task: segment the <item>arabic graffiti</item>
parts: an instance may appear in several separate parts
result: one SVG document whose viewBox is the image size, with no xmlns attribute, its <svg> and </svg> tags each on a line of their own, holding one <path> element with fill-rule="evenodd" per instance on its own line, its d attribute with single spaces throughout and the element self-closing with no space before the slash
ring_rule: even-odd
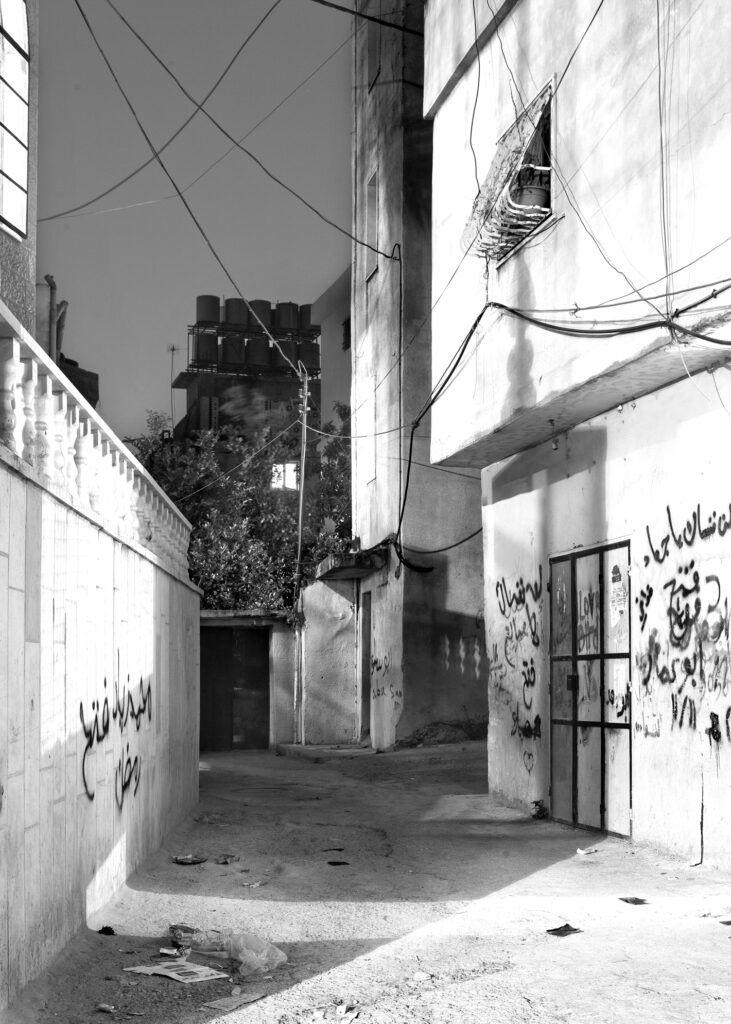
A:
<svg viewBox="0 0 731 1024">
<path fill-rule="evenodd" d="M 120 756 L 115 771 L 115 798 L 120 811 L 123 807 L 125 795 L 134 781 L 133 795 L 136 794 L 139 783 L 141 768 L 141 761 L 138 754 L 131 760 L 129 752 L 129 742 L 126 747 L 127 758 Z"/>
<path fill-rule="evenodd" d="M 534 717 L 533 724 L 528 717 L 521 724 L 520 717 L 520 706 L 516 703 L 515 711 L 511 711 L 513 723 L 511 732 L 511 736 L 517 735 L 524 739 L 541 739 L 541 718 L 539 714 Z"/>
<path fill-rule="evenodd" d="M 520 576 L 514 590 L 509 588 L 503 576 L 495 586 L 499 612 L 508 623 L 505 629 L 505 645 L 504 649 L 506 660 L 511 667 L 515 668 L 515 662 L 509 655 L 514 652 L 524 638 L 529 637 L 533 647 L 539 647 L 540 641 L 538 607 L 542 594 L 542 566 L 539 566 L 539 576 L 536 582 L 525 582 Z M 531 608 L 531 600 L 535 607 Z"/>
<path fill-rule="evenodd" d="M 490 633 L 487 646 L 487 677 L 493 696 L 501 705 L 510 710 L 512 721 L 510 736 L 515 737 L 521 748 L 541 738 L 541 715 L 536 713 L 539 693 L 539 654 L 542 638 L 543 571 L 539 565 L 537 578 L 520 576 L 512 583 L 503 575 L 495 585 L 496 616 L 487 622 Z M 525 769 L 530 775 L 535 763 L 535 755 L 531 749 L 522 749 L 522 758 Z"/>
<path fill-rule="evenodd" d="M 107 695 L 101 700 L 92 701 L 90 719 L 88 724 L 83 702 L 80 702 L 79 712 L 83 732 L 86 742 L 82 758 L 81 772 L 86 795 L 90 801 L 94 800 L 95 792 L 87 773 L 87 758 L 106 738 L 116 724 L 122 737 L 130 719 L 138 733 L 145 715 L 152 720 L 152 685 L 149 681 L 146 688 L 141 677 L 139 684 L 139 698 L 136 703 L 133 693 L 128 687 L 128 683 L 121 692 L 118 681 L 114 681 L 114 694 L 111 704 Z M 139 783 L 141 763 L 137 755 L 132 762 L 129 758 L 129 744 L 127 744 L 128 760 L 130 764 L 130 776 L 127 772 L 127 762 L 123 766 L 120 758 L 115 775 L 115 791 L 118 795 L 117 802 L 121 809 L 124 799 L 124 794 L 130 787 L 130 777 L 135 776 L 135 794 Z M 124 784 L 117 786 L 117 773 Z M 105 692 L 108 685 L 105 677 L 104 686 Z"/>
<path fill-rule="evenodd" d="M 718 532 L 718 536 L 722 538 L 731 527 L 731 502 L 727 512 L 722 512 L 719 516 L 715 509 L 707 518 L 705 527 L 701 525 L 703 521 L 700 503 L 697 503 L 696 508 L 679 533 L 675 528 L 670 507 L 666 505 L 666 513 L 669 529 L 668 533 L 660 540 L 660 546 L 656 548 L 651 537 L 649 525 L 645 528 L 651 555 L 644 555 L 644 566 L 649 567 L 652 558 L 656 564 L 663 564 L 670 554 L 670 545 L 672 541 L 676 549 L 691 548 L 697 540 L 706 541 Z"/>
<path fill-rule="evenodd" d="M 731 554 L 719 542 L 731 528 L 731 510 L 704 514 L 698 502 L 681 528 L 668 505 L 665 509 L 667 531 L 655 545 L 649 525 L 645 529 L 649 549 L 643 556 L 644 576 L 636 603 L 641 630 L 645 636 L 637 656 L 636 695 L 638 702 L 634 728 L 637 735 L 659 737 L 662 723 L 661 704 L 668 702 L 670 730 L 702 733 L 716 752 L 723 742 L 731 743 L 730 619 L 728 589 Z"/>
<path fill-rule="evenodd" d="M 391 658 L 389 651 L 381 658 L 374 656 L 371 659 L 371 675 L 380 673 L 387 674 L 389 670 Z"/>
</svg>

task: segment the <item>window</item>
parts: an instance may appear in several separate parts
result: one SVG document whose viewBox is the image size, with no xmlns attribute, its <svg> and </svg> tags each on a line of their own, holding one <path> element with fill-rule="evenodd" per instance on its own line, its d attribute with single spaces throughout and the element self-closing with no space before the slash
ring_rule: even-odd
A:
<svg viewBox="0 0 731 1024">
<path fill-rule="evenodd" d="M 342 323 L 342 343 L 341 347 L 343 351 L 349 351 L 351 347 L 351 319 L 349 315 Z"/>
<path fill-rule="evenodd" d="M 29 67 L 28 20 L 25 0 L 0 0 L 0 222 L 22 237 L 27 237 L 29 113 Z"/>
<path fill-rule="evenodd" d="M 494 157 L 465 231 L 465 240 L 480 255 L 496 260 L 504 258 L 545 220 L 551 215 L 551 86 L 546 86 L 498 141 Z"/>
<path fill-rule="evenodd" d="M 276 463 L 272 465 L 272 480 L 271 485 L 272 489 L 291 490 L 297 490 L 299 482 L 299 462 Z"/>
<path fill-rule="evenodd" d="M 379 199 L 378 176 L 374 173 L 367 183 L 366 196 L 366 243 L 371 248 L 366 249 L 366 277 L 368 277 L 378 269 L 378 241 Z"/>
</svg>

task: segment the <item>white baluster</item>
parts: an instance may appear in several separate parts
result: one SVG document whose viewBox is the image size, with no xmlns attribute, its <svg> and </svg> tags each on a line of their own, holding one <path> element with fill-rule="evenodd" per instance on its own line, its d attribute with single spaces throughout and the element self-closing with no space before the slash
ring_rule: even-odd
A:
<svg viewBox="0 0 731 1024">
<path fill-rule="evenodd" d="M 23 411 L 22 446 L 22 457 L 25 462 L 32 466 L 36 464 L 36 396 L 38 381 L 38 368 L 33 358 L 23 360 L 22 393 Z"/>
<path fill-rule="evenodd" d="M 63 391 L 55 395 L 53 460 L 54 472 L 53 478 L 55 485 L 65 489 L 67 485 L 66 470 L 67 426 L 66 422 L 67 406 L 67 393 Z"/>
<path fill-rule="evenodd" d="M 80 428 L 78 407 L 73 403 L 67 411 L 66 420 L 66 486 L 72 498 L 78 498 L 79 494 L 78 483 L 78 470 L 76 460 L 76 445 Z"/>
<path fill-rule="evenodd" d="M 90 507 L 91 503 L 90 494 L 93 480 L 91 462 L 93 447 L 92 425 L 90 420 L 86 419 L 80 422 L 75 447 L 76 452 L 77 484 L 78 496 L 83 506 Z"/>
<path fill-rule="evenodd" d="M 46 485 L 51 483 L 53 470 L 51 437 L 54 423 L 54 398 L 52 389 L 53 379 L 45 373 L 40 373 L 36 395 L 35 447 L 36 459 L 36 467 L 41 480 Z"/>
<path fill-rule="evenodd" d="M 114 470 L 113 474 L 114 486 L 114 501 L 118 532 L 125 538 L 128 533 L 128 506 L 126 490 L 126 459 L 120 450 L 114 449 L 112 455 Z"/>
<path fill-rule="evenodd" d="M 92 510 L 100 515 L 102 511 L 100 470 L 101 468 L 101 440 L 99 430 L 90 420 L 90 431 L 92 442 L 88 449 L 89 487 L 89 502 Z"/>
<path fill-rule="evenodd" d="M 142 530 L 140 500 L 140 485 L 141 478 L 131 465 L 129 468 L 129 491 L 131 538 L 136 543 L 141 543 Z"/>
<path fill-rule="evenodd" d="M 149 494 L 149 487 L 144 478 L 140 478 L 140 483 L 138 503 L 139 535 L 139 540 L 142 545 L 146 547 L 151 547 L 153 533 L 151 523 L 150 501 Z"/>
<path fill-rule="evenodd" d="M 17 452 L 18 447 L 15 436 L 15 428 L 17 423 L 15 390 L 20 374 L 20 362 L 19 358 L 20 348 L 18 340 L 14 338 L 1 338 L 0 343 L 0 441 L 12 451 Z"/>
</svg>

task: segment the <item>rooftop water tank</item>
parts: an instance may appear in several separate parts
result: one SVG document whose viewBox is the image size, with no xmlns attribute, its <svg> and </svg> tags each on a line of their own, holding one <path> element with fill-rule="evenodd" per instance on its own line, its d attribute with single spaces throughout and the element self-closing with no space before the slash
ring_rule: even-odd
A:
<svg viewBox="0 0 731 1024">
<path fill-rule="evenodd" d="M 317 342 L 309 341 L 299 343 L 299 358 L 307 370 L 320 370 L 320 347 Z"/>
<path fill-rule="evenodd" d="M 286 367 L 291 369 L 290 363 L 297 366 L 297 344 L 295 340 L 287 338 L 279 340 L 273 349 L 273 365 L 280 367 Z"/>
<path fill-rule="evenodd" d="M 227 324 L 231 324 L 247 326 L 249 322 L 249 315 L 248 308 L 244 299 L 237 297 L 225 299 L 225 319 Z"/>
<path fill-rule="evenodd" d="M 312 304 L 305 304 L 300 306 L 299 307 L 299 325 L 300 329 L 307 330 L 311 327 L 312 317 Z"/>
<path fill-rule="evenodd" d="M 252 300 L 250 303 L 251 308 L 257 317 L 250 317 L 250 326 L 260 328 L 260 321 L 268 328 L 271 324 L 271 304 L 266 300 Z"/>
<path fill-rule="evenodd" d="M 260 337 L 249 337 L 247 345 L 247 361 L 250 365 L 257 366 L 269 365 L 271 360 L 271 354 L 268 338 L 259 336 Z"/>
<path fill-rule="evenodd" d="M 240 365 L 244 365 L 246 354 L 246 345 L 245 340 L 242 336 L 228 335 L 223 337 L 222 346 L 222 362 L 227 364 Z"/>
<path fill-rule="evenodd" d="M 275 325 L 278 330 L 296 330 L 299 323 L 299 312 L 297 304 L 290 302 L 281 302 L 276 304 L 275 321 Z"/>
<path fill-rule="evenodd" d="M 196 297 L 196 323 L 205 322 L 216 323 L 220 322 L 220 298 L 216 295 L 200 295 Z"/>
<path fill-rule="evenodd" d="M 194 336 L 194 359 L 198 364 L 215 365 L 218 360 L 218 337 L 214 334 L 201 334 Z"/>
</svg>

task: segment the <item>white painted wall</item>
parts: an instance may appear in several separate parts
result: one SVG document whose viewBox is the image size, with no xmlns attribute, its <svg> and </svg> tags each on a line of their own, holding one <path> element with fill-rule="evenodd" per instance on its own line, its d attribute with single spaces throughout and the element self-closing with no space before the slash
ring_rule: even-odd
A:
<svg viewBox="0 0 731 1024">
<path fill-rule="evenodd" d="M 554 226 L 497 266 L 491 265 L 487 288 L 483 260 L 465 253 L 464 233 L 476 194 L 474 147 L 479 181 L 485 180 L 499 137 L 548 80 L 556 82 L 597 6 L 594 0 L 578 0 L 563 14 L 552 4 L 529 0 L 499 5 L 509 11 L 498 36 L 488 28 L 489 6 L 476 4 L 480 36 L 479 93 L 472 6 L 447 0 L 430 0 L 427 6 L 425 110 L 434 119 L 432 295 L 444 293 L 432 314 L 433 380 L 438 380 L 487 298 L 529 310 L 567 310 L 546 316 L 591 326 L 595 319 L 653 317 L 666 308 L 662 279 L 666 272 L 662 242 L 656 8 L 652 0 L 602 7 L 554 98 Z M 728 245 L 707 253 L 729 235 L 725 218 L 719 218 L 718 169 L 727 158 L 728 140 L 724 119 L 731 105 L 731 81 L 725 69 L 729 37 L 724 3 L 661 3 L 662 33 L 672 41 L 661 63 L 669 85 L 665 119 L 669 252 L 672 289 L 703 285 L 728 276 Z M 559 337 L 490 310 L 483 321 L 452 384 L 433 410 L 432 459 L 445 460 L 524 413 L 606 374 L 670 339 L 665 329 L 603 341 Z M 631 293 L 634 286 L 647 286 L 656 306 L 639 303 L 570 316 L 573 305 L 594 304 Z M 684 373 L 679 354 L 661 379 L 628 376 L 627 395 L 639 395 Z M 721 296 L 681 322 L 689 326 L 727 301 Z M 709 291 L 707 287 L 670 300 L 671 310 Z M 517 96 L 503 57 L 501 43 L 521 95 Z"/>
<path fill-rule="evenodd" d="M 490 659 L 488 765 L 490 788 L 521 805 L 540 798 L 549 803 L 550 714 L 548 688 L 549 622 L 549 558 L 563 552 L 628 538 L 631 545 L 631 625 L 633 804 L 633 835 L 690 859 L 731 866 L 731 693 L 728 601 L 731 585 L 731 490 L 722 457 L 731 440 L 731 374 L 726 368 L 678 384 L 592 420 L 560 437 L 556 451 L 547 443 L 483 471 L 487 648 Z M 521 581 L 541 585 L 540 595 L 528 594 L 516 613 L 501 614 L 499 588 L 503 583 L 514 594 Z M 524 702 L 523 667 L 534 659 L 536 682 L 529 711 Z M 515 725 L 533 724 L 540 715 L 541 738 L 526 738 Z M 534 616 L 537 645 L 522 627 Z"/>
<path fill-rule="evenodd" d="M 57 487 L 41 487 L 34 471 L 0 445 L 0 1009 L 41 970 L 91 914 L 109 900 L 139 862 L 159 845 L 166 832 L 196 803 L 198 790 L 199 594 L 176 567 L 132 541 L 124 542 L 109 529 L 110 520 L 73 506 Z"/>
<path fill-rule="evenodd" d="M 317 581 L 303 590 L 304 625 L 303 690 L 304 725 L 304 744 L 354 743 L 359 740 L 359 708 L 356 669 L 355 616 L 355 595 L 353 581 L 327 583 Z"/>
</svg>

